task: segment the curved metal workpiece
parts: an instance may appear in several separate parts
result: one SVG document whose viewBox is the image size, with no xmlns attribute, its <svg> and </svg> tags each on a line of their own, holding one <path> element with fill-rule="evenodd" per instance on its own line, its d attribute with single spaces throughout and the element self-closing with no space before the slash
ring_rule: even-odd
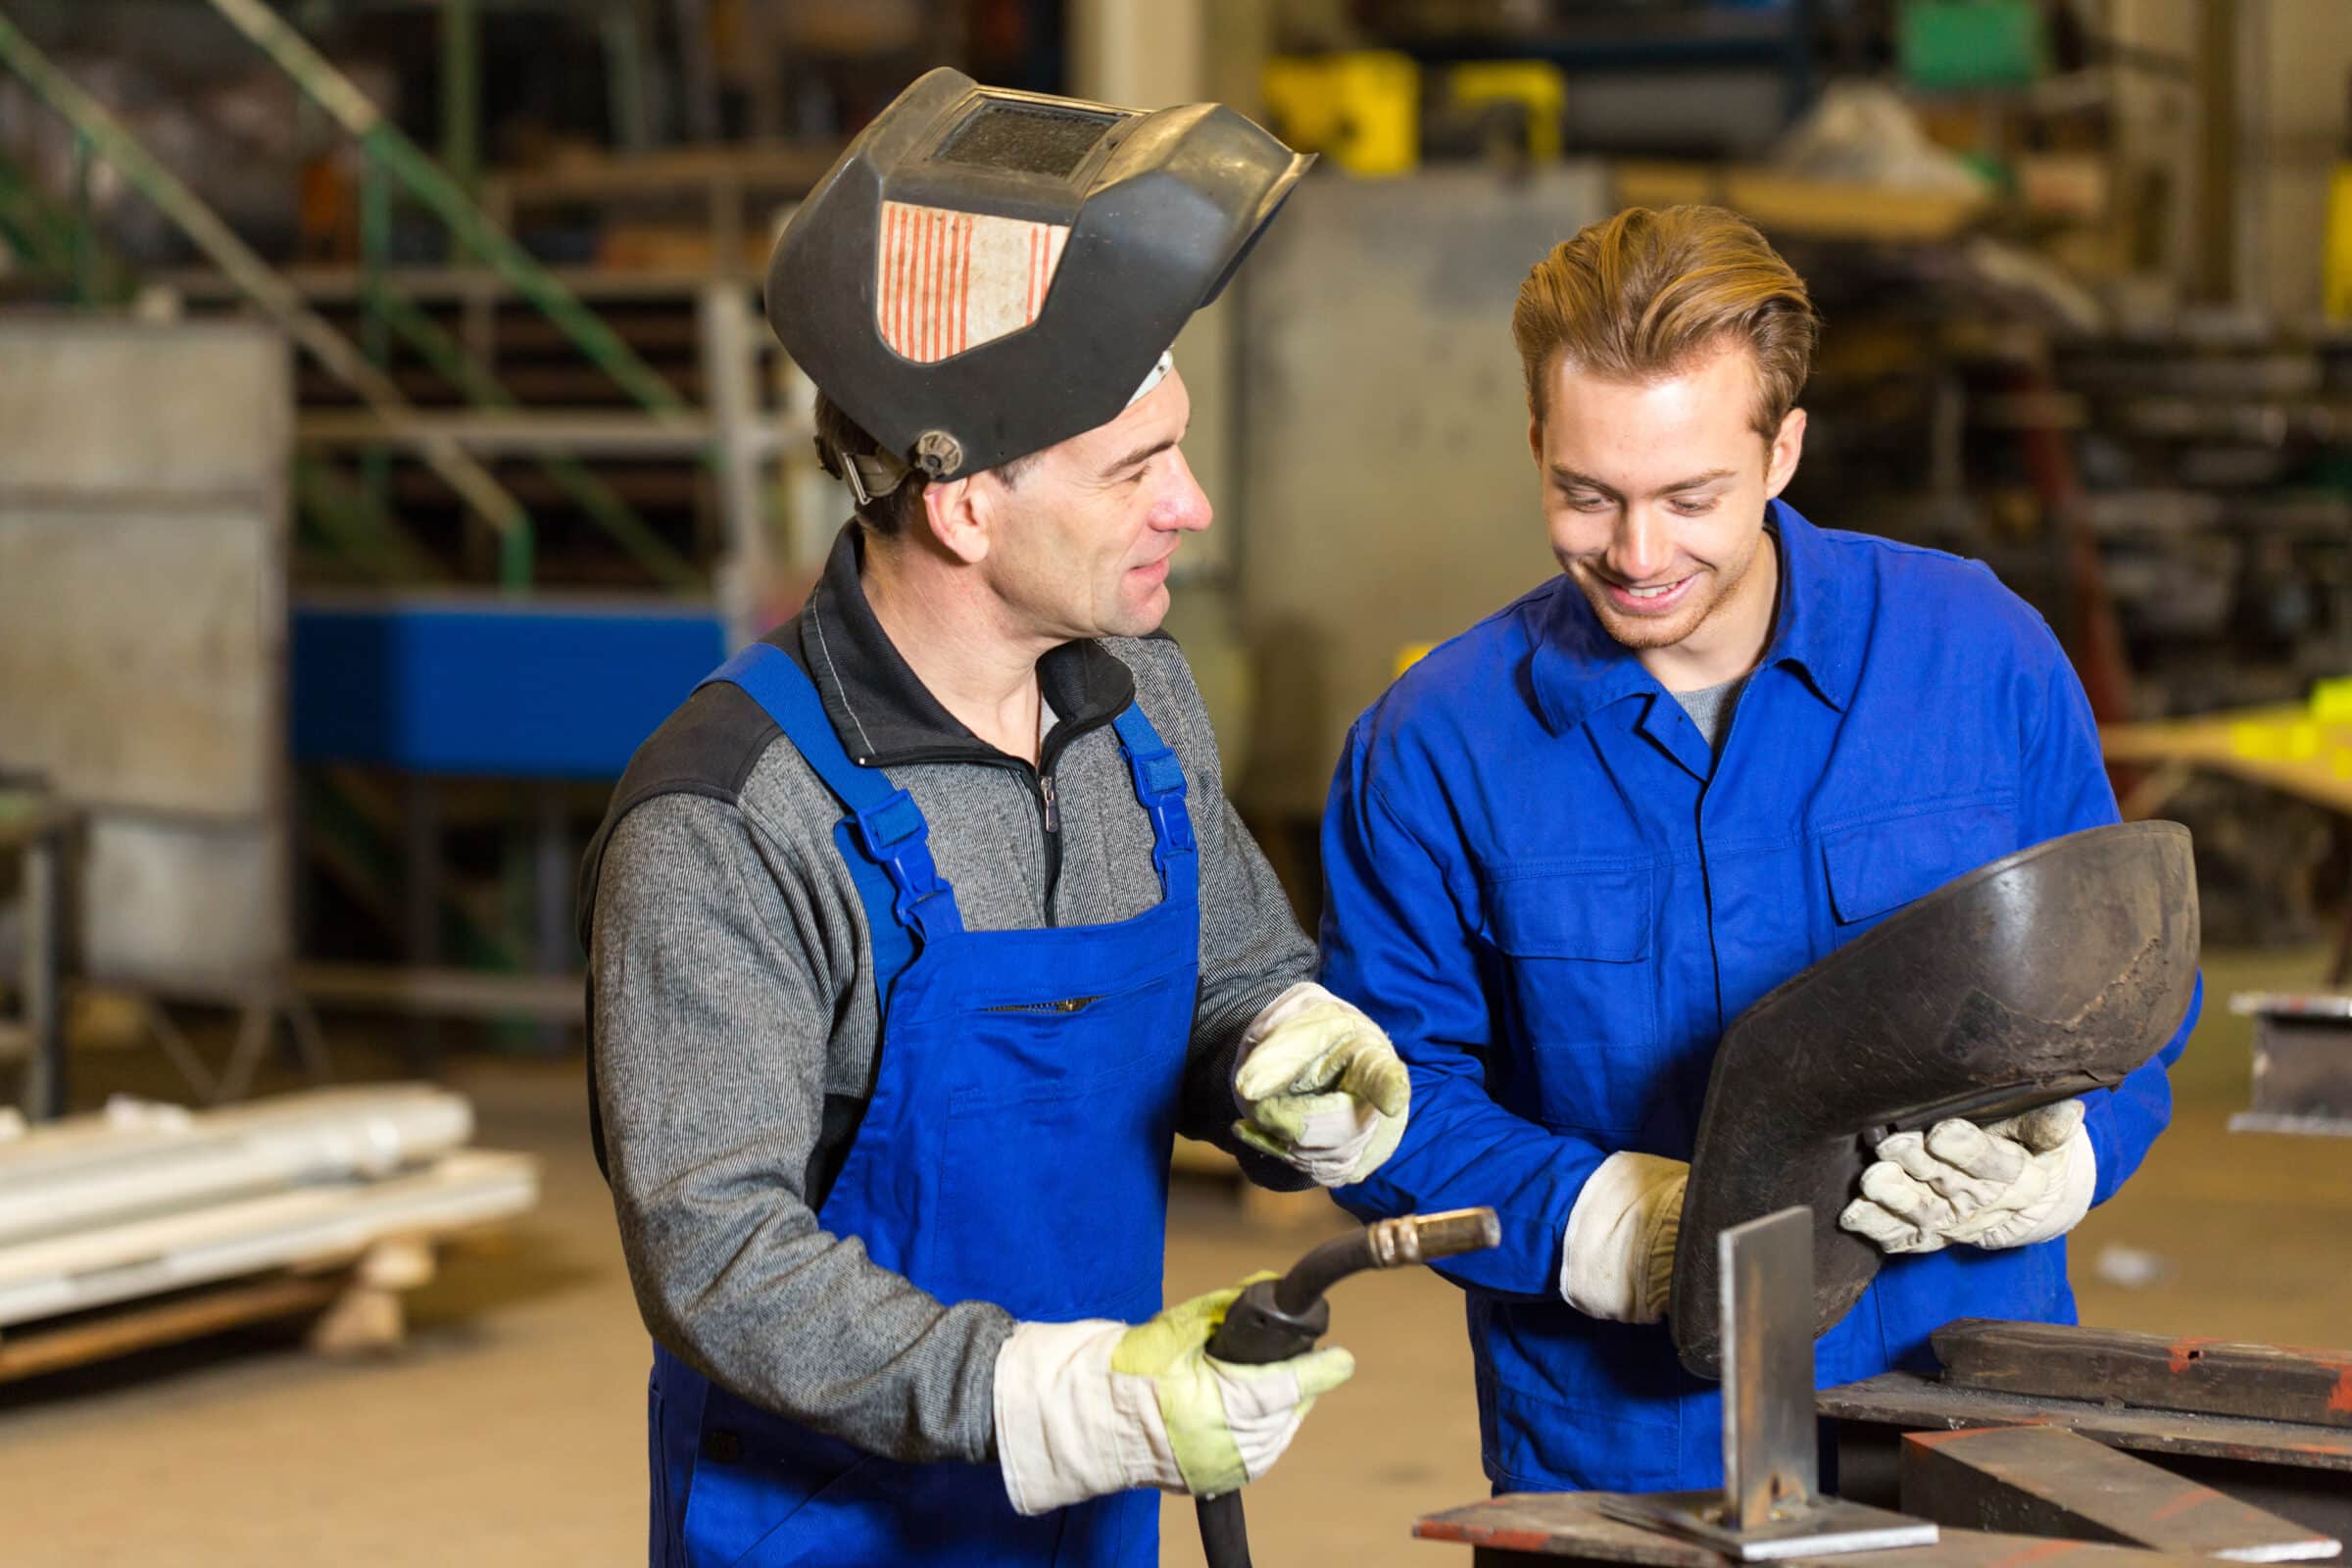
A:
<svg viewBox="0 0 2352 1568">
<path fill-rule="evenodd" d="M 1682 1363 L 1699 1377 L 1721 1375 L 1716 1237 L 1722 1230 L 1797 1203 L 1814 1212 L 1816 1336 L 1834 1326 L 1859 1298 L 1879 1268 L 1880 1250 L 1837 1224 L 1881 1138 L 1956 1115 L 1985 1120 L 2114 1085 L 2163 1047 L 2187 1009 L 2196 977 L 2200 924 L 2188 831 L 2174 822 L 2136 822 L 2084 830 L 2010 855 L 1930 893 L 1763 997 L 1733 1022 L 1717 1050 L 1691 1162 L 1673 1280 L 1671 1326 Z"/>
</svg>

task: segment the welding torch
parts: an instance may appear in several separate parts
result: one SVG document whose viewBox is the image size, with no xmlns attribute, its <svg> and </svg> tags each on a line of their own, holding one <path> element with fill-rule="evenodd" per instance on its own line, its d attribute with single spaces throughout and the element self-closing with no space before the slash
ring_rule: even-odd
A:
<svg viewBox="0 0 2352 1568">
<path fill-rule="evenodd" d="M 1330 1309 L 1324 1294 L 1339 1281 L 1359 1271 L 1409 1266 L 1497 1246 L 1500 1238 L 1498 1218 L 1492 1207 L 1475 1207 L 1425 1215 L 1410 1215 L 1378 1221 L 1315 1247 L 1279 1279 L 1261 1280 L 1245 1289 L 1206 1347 L 1207 1356 L 1232 1364 L 1254 1365 L 1289 1359 L 1307 1352 L 1329 1329 Z M 1251 1568 L 1242 1497 L 1238 1491 L 1198 1498 L 1199 1519 L 1207 1568 Z"/>
</svg>

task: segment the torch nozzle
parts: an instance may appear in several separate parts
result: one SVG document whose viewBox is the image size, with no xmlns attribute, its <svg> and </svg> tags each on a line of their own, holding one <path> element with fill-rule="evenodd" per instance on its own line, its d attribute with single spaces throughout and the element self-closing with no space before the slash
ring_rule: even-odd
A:
<svg viewBox="0 0 2352 1568">
<path fill-rule="evenodd" d="M 1275 1297 L 1285 1312 L 1304 1313 L 1336 1281 L 1359 1270 L 1404 1267 L 1494 1247 L 1500 1241 L 1499 1220 L 1492 1207 L 1476 1207 L 1424 1215 L 1409 1215 L 1371 1223 L 1361 1230 L 1316 1248 L 1276 1284 Z"/>
<path fill-rule="evenodd" d="M 1489 1207 L 1478 1207 L 1421 1215 L 1411 1215 L 1376 1222 L 1367 1228 L 1374 1268 L 1391 1268 L 1411 1265 L 1493 1247 L 1500 1241 L 1499 1224 L 1495 1211 Z"/>
</svg>

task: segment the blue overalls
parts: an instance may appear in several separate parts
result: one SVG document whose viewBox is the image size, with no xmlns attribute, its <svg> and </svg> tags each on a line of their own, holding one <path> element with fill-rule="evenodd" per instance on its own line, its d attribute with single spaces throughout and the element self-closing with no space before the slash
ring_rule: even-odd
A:
<svg viewBox="0 0 2352 1568">
<path fill-rule="evenodd" d="M 979 1298 L 1027 1320 L 1142 1319 L 1160 1310 L 1168 1160 L 1196 997 L 1198 957 L 1197 859 L 1181 763 L 1133 704 L 1113 721 L 1141 805 L 1152 820 L 1162 900 L 1150 911 L 1114 925 L 969 932 L 926 847 L 926 823 L 908 794 L 848 759 L 806 673 L 775 648 L 756 644 L 710 677 L 738 684 L 763 707 L 848 811 L 835 836 L 866 907 L 883 1026 L 873 1095 L 841 1172 L 817 1212 L 826 1232 L 860 1239 L 872 1260 L 949 1303 Z M 995 1464 L 895 1462 L 806 1428 L 737 1397 L 657 1346 L 650 1394 L 654 1563 L 669 1568 L 798 1564 L 1150 1565 L 1157 1559 L 1157 1494 L 1133 1491 L 1033 1518 L 1014 1513 Z"/>
<path fill-rule="evenodd" d="M 1635 654 L 1609 638 L 1575 586 L 1558 576 L 1429 655 L 1356 724 L 1334 784 L 1325 830 L 1322 980 L 1383 1024 L 1413 1071 L 1413 1116 L 1396 1152 L 1371 1179 L 1337 1196 L 1364 1217 L 1478 1203 L 1499 1210 L 1503 1244 L 1441 1265 L 1466 1292 L 1488 1474 L 1502 1491 L 1673 1491 L 1721 1484 L 1720 1396 L 1680 1368 L 1667 1326 L 1597 1321 L 1561 1299 L 1562 1238 L 1586 1180 L 1615 1151 L 1688 1160 L 1722 1030 L 1762 995 L 1941 883 L 2015 850 L 2118 818 L 2086 700 L 2049 628 L 1982 565 L 1866 536 L 1821 530 L 1779 501 L 1770 504 L 1782 573 L 1779 619 L 1717 755 Z M 1824 1386 L 1925 1364 L 1931 1330 L 1959 1315 L 2072 1321 L 2063 1241 L 2002 1251 L 1964 1247 L 1887 1260 L 1860 1301 L 1815 1347 Z M 2195 1004 L 2169 1047 L 2116 1089 L 2086 1096 L 2100 1201 L 2132 1174 L 2171 1114 L 2166 1068 L 2184 1046 Z"/>
</svg>

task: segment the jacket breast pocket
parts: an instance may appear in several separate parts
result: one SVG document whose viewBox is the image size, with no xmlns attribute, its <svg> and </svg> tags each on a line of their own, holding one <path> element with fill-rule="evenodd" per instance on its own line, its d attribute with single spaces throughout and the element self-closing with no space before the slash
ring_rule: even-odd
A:
<svg viewBox="0 0 2352 1568">
<path fill-rule="evenodd" d="M 1667 1080 L 1656 1043 L 1656 976 L 1653 958 L 1655 901 L 1649 869 L 1637 867 L 1595 871 L 1506 874 L 1488 884 L 1485 914 L 1508 1016 L 1499 1020 L 1509 1058 L 1490 1073 L 1490 1086 L 1508 1106 L 1555 1130 L 1579 1132 L 1605 1143 L 1622 1142 L 1645 1122 Z"/>
<path fill-rule="evenodd" d="M 2018 848 L 2013 806 L 2007 799 L 1949 808 L 1825 833 L 1820 844 L 1830 903 L 1843 939 L 1859 933 L 1848 928 L 1867 925 Z"/>
</svg>

